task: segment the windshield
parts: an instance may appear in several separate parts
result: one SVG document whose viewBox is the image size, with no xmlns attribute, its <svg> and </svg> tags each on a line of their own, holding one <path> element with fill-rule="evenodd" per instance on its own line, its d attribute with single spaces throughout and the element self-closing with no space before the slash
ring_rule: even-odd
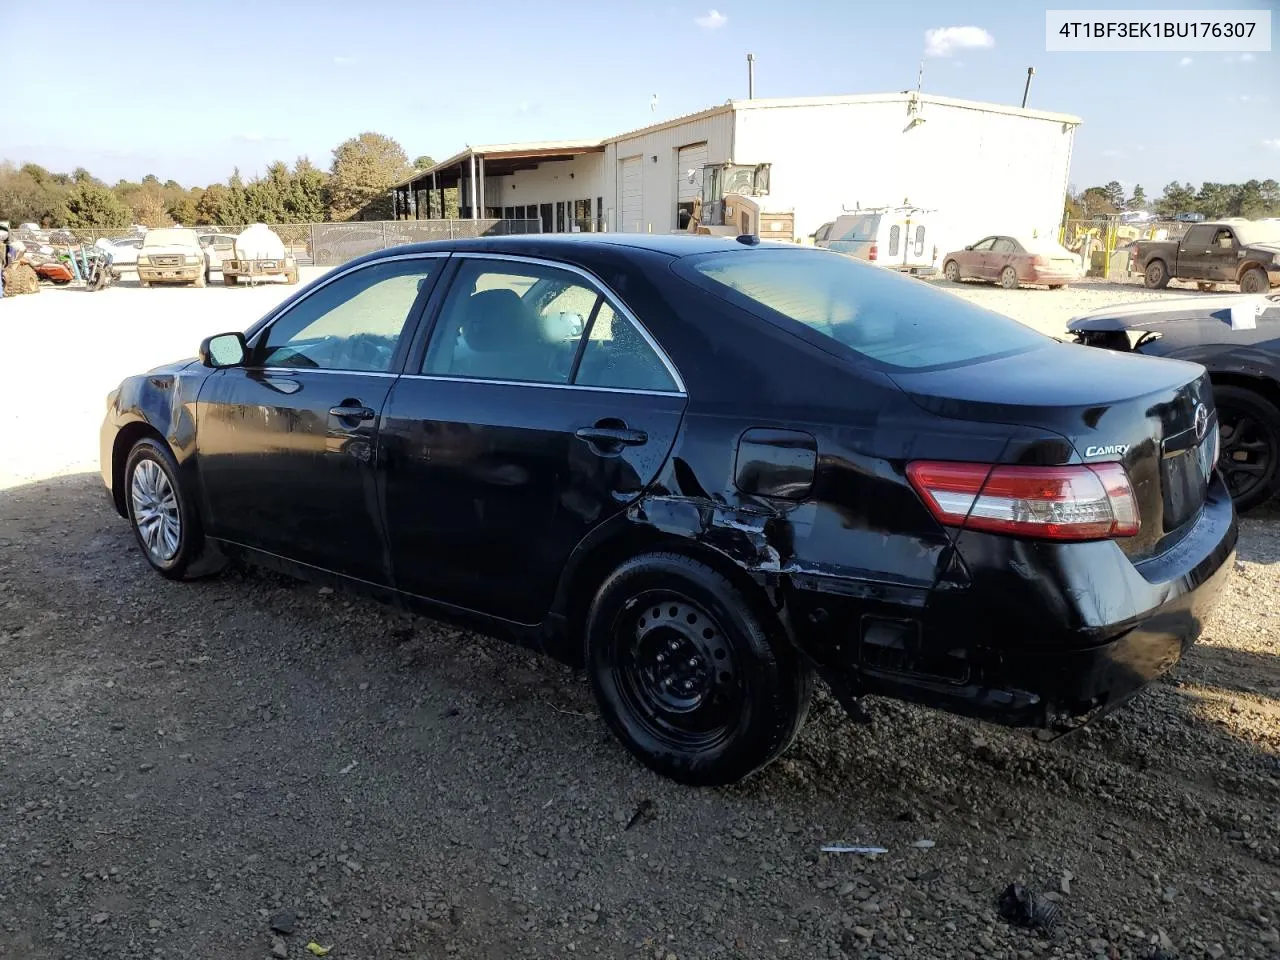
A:
<svg viewBox="0 0 1280 960">
<path fill-rule="evenodd" d="M 832 232 L 830 239 L 835 240 L 871 240 L 875 239 L 881 218 L 880 214 L 867 214 L 848 218 L 840 218 Z"/>
<path fill-rule="evenodd" d="M 755 190 L 755 175 L 756 167 L 738 165 L 728 167 L 725 172 L 723 182 L 723 194 L 728 195 L 732 194 L 743 195 L 753 195 Z"/>
<path fill-rule="evenodd" d="M 710 281 L 712 291 L 767 319 L 787 318 L 835 340 L 859 354 L 881 364 L 909 369 L 968 362 L 1043 346 L 1051 341 L 1012 319 L 975 306 L 950 293 L 931 288 L 920 281 L 834 253 L 816 250 L 717 253 L 692 259 L 695 273 Z"/>
<path fill-rule="evenodd" d="M 1230 225 L 1235 232 L 1239 241 L 1243 244 L 1271 244 L 1280 243 L 1280 222 L 1250 222 Z"/>
<path fill-rule="evenodd" d="M 146 235 L 143 243 L 143 247 L 150 247 L 176 245 L 183 246 L 199 246 L 197 234 L 191 229 L 156 229 L 149 231 Z"/>
</svg>

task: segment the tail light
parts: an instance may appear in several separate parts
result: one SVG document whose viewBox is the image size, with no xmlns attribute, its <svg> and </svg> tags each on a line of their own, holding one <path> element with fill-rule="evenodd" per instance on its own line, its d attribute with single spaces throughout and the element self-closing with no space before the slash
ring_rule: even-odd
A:
<svg viewBox="0 0 1280 960">
<path fill-rule="evenodd" d="M 873 242 L 870 246 L 868 256 L 869 261 L 876 261 L 878 258 L 878 245 Z"/>
<path fill-rule="evenodd" d="M 1060 466 L 1010 466 L 973 463 L 917 461 L 907 465 L 907 477 L 935 518 L 946 526 L 1032 538 L 1063 541 L 1097 540 L 1136 535 L 1140 522 L 1137 505 L 1127 473 L 1119 463 Z"/>
<path fill-rule="evenodd" d="M 1038 255 L 1032 256 L 1031 265 L 1038 267 L 1045 266 L 1048 262 L 1046 258 L 1042 255 Z"/>
</svg>

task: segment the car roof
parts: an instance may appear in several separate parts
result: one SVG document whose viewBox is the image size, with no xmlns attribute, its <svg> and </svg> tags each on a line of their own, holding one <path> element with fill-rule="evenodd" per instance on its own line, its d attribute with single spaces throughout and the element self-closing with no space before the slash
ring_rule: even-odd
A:
<svg viewBox="0 0 1280 960">
<path fill-rule="evenodd" d="M 414 243 L 379 251 L 379 254 L 442 251 L 504 253 L 515 255 L 560 257 L 571 261 L 591 251 L 599 252 L 626 249 L 662 254 L 674 258 L 722 251 L 770 247 L 804 248 L 794 244 L 771 242 L 744 243 L 733 237 L 680 234 L 597 233 L 559 234 L 536 234 L 484 237 Z"/>
</svg>

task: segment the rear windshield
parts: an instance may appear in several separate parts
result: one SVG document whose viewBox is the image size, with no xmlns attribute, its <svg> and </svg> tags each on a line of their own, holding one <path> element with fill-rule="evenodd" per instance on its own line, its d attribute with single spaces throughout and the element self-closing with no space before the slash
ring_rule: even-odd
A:
<svg viewBox="0 0 1280 960">
<path fill-rule="evenodd" d="M 710 290 L 768 320 L 790 319 L 836 341 L 864 357 L 887 366 L 913 369 L 969 362 L 1044 346 L 1050 340 L 1012 319 L 978 307 L 918 280 L 838 254 L 817 250 L 760 250 L 712 254 L 688 260 L 695 277 L 706 278 Z"/>
<path fill-rule="evenodd" d="M 143 247 L 165 246 L 170 245 L 199 246 L 197 234 L 193 230 L 179 228 L 161 228 L 148 231 L 143 242 Z"/>
</svg>

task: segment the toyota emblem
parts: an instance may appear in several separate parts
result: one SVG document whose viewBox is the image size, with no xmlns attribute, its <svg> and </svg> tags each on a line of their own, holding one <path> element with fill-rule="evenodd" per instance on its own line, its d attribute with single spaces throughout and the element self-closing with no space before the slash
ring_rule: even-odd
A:
<svg viewBox="0 0 1280 960">
<path fill-rule="evenodd" d="M 1209 416 L 1207 408 L 1203 403 L 1199 403 L 1195 409 L 1194 418 L 1194 423 L 1195 433 L 1197 441 L 1203 440 L 1207 431 Z"/>
</svg>

